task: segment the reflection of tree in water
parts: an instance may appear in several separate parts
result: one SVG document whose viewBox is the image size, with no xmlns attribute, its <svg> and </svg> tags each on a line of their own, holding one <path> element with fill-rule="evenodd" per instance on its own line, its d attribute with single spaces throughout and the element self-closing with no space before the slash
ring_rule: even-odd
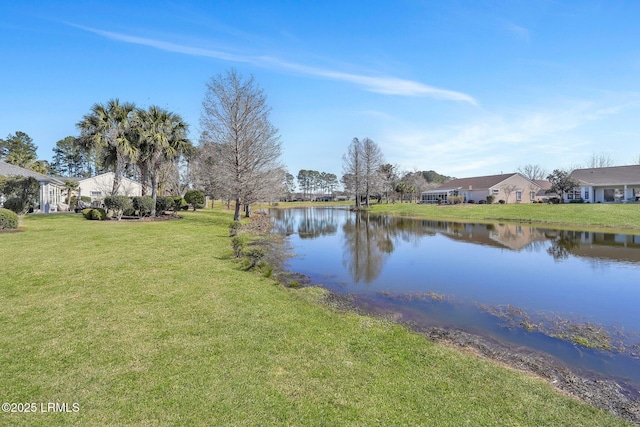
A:
<svg viewBox="0 0 640 427">
<path fill-rule="evenodd" d="M 348 218 L 343 227 L 345 245 L 345 249 L 343 259 L 343 263 L 349 270 L 353 279 L 357 283 L 361 282 L 370 283 L 376 279 L 382 270 L 386 255 L 393 251 L 393 242 L 386 236 L 384 224 L 371 219 L 368 213 L 363 213 Z"/>
<path fill-rule="evenodd" d="M 579 242 L 573 232 L 569 231 L 560 231 L 558 235 L 553 239 L 551 241 L 551 245 L 546 251 L 556 260 L 563 260 L 568 258 L 572 251 L 580 246 Z"/>
<path fill-rule="evenodd" d="M 270 217 L 274 220 L 272 220 L 273 231 L 281 235 L 290 236 L 288 235 L 294 234 L 295 218 L 294 211 L 290 209 L 272 209 L 269 213 Z"/>
<path fill-rule="evenodd" d="M 274 220 L 272 221 L 274 229 L 278 234 L 289 236 L 297 232 L 302 239 L 312 238 L 328 235 L 335 235 L 337 232 L 337 220 L 335 217 L 335 210 L 329 209 L 307 208 L 305 209 L 274 209 L 270 211 L 270 215 Z"/>
<path fill-rule="evenodd" d="M 332 209 L 317 209 L 312 208 L 303 210 L 303 214 L 298 224 L 298 233 L 301 238 L 305 239 L 309 238 L 311 239 L 327 235 L 335 235 L 337 231 L 337 221 L 334 214 L 336 212 Z"/>
</svg>

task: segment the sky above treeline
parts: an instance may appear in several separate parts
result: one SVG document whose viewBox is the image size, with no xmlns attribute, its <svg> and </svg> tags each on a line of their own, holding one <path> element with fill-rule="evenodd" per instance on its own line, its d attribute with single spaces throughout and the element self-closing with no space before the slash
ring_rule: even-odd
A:
<svg viewBox="0 0 640 427">
<path fill-rule="evenodd" d="M 388 161 L 403 170 L 433 170 L 445 175 L 460 177 L 506 173 L 528 164 L 537 164 L 548 170 L 584 165 L 594 154 L 604 154 L 617 165 L 637 163 L 640 152 L 640 2 L 608 0 L 598 1 L 355 1 L 112 1 L 12 1 L 0 3 L 0 139 L 21 130 L 33 138 L 40 159 L 50 160 L 56 141 L 79 134 L 75 125 L 95 104 L 118 98 L 144 108 L 155 104 L 181 115 L 190 126 L 190 140 L 198 144 L 202 101 L 208 80 L 233 68 L 245 76 L 253 75 L 272 108 L 271 121 L 280 130 L 284 164 L 294 176 L 302 168 L 342 174 L 342 157 L 353 137 L 373 139 L 379 145 Z"/>
</svg>

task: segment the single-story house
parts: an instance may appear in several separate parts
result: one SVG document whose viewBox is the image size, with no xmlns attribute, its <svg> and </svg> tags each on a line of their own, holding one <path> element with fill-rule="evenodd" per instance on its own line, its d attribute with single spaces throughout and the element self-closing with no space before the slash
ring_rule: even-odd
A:
<svg viewBox="0 0 640 427">
<path fill-rule="evenodd" d="M 595 168 L 577 169 L 571 172 L 570 177 L 578 182 L 579 186 L 573 191 L 565 195 L 565 201 L 577 200 L 581 198 L 584 202 L 595 203 L 623 203 L 636 201 L 640 201 L 640 165 L 630 165 L 628 166 L 622 166 Z"/>
<path fill-rule="evenodd" d="M 40 186 L 38 205 L 36 208 L 36 212 L 47 213 L 65 210 L 62 205 L 62 195 L 64 188 L 64 182 L 59 178 L 44 175 L 6 162 L 0 161 L 0 176 L 15 177 L 31 177 L 37 180 Z"/>
<path fill-rule="evenodd" d="M 487 196 L 493 195 L 496 203 L 502 200 L 506 203 L 530 203 L 541 200 L 541 195 L 542 186 L 538 183 L 530 180 L 518 173 L 474 177 L 468 178 L 454 179 L 435 188 L 421 193 L 421 203 L 448 203 L 451 196 L 461 196 L 464 203 L 487 201 Z"/>
<path fill-rule="evenodd" d="M 91 203 L 95 205 L 100 205 L 106 196 L 111 195 L 115 176 L 114 172 L 109 172 L 87 178 L 74 178 L 78 183 L 78 187 L 77 191 L 79 200 L 82 196 L 87 196 L 91 198 Z M 142 195 L 142 184 L 123 176 L 117 194 L 133 197 Z"/>
</svg>

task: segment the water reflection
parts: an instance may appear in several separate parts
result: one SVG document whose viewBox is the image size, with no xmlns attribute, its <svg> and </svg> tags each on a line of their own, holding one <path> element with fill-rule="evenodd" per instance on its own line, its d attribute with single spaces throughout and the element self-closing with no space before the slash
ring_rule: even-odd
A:
<svg viewBox="0 0 640 427">
<path fill-rule="evenodd" d="M 605 364 L 618 366 L 617 373 L 628 372 L 640 385 L 640 347 L 637 334 L 640 330 L 640 311 L 636 308 L 640 297 L 640 236 L 584 231 L 558 230 L 502 223 L 474 224 L 385 216 L 331 209 L 292 209 L 272 212 L 277 229 L 288 235 L 295 252 L 304 256 L 290 260 L 290 270 L 308 275 L 313 282 L 339 293 L 355 295 L 393 308 L 394 312 L 412 316 L 411 321 L 427 325 L 452 326 L 477 333 L 479 329 L 519 345 L 528 341 L 533 346 L 542 345 L 534 334 L 543 334 L 565 343 L 556 349 L 555 341 L 549 341 L 557 354 L 575 354 L 565 346 L 581 348 L 594 347 L 592 364 L 597 364 L 599 348 L 610 349 L 608 356 L 624 353 L 628 359 L 623 364 L 618 356 Z M 519 317 L 505 321 L 505 313 L 519 313 Z M 405 295 L 430 296 L 429 301 Z"/>
</svg>

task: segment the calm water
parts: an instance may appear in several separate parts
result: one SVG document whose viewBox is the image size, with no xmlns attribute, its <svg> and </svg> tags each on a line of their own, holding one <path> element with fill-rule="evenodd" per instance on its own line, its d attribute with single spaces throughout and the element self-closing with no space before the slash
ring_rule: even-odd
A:
<svg viewBox="0 0 640 427">
<path fill-rule="evenodd" d="M 398 316 L 425 326 L 453 327 L 490 336 L 513 345 L 526 346 L 549 353 L 567 364 L 626 381 L 640 390 L 640 236 L 545 229 L 521 225 L 489 224 L 471 224 L 359 214 L 336 208 L 305 208 L 270 211 L 277 227 L 288 235 L 296 256 L 290 262 L 290 270 L 308 275 L 312 281 L 337 293 L 355 295 L 373 305 L 396 312 Z M 569 333 L 593 341 L 594 330 L 597 337 L 608 337 L 607 345 L 611 350 L 594 350 L 553 337 Z"/>
</svg>

